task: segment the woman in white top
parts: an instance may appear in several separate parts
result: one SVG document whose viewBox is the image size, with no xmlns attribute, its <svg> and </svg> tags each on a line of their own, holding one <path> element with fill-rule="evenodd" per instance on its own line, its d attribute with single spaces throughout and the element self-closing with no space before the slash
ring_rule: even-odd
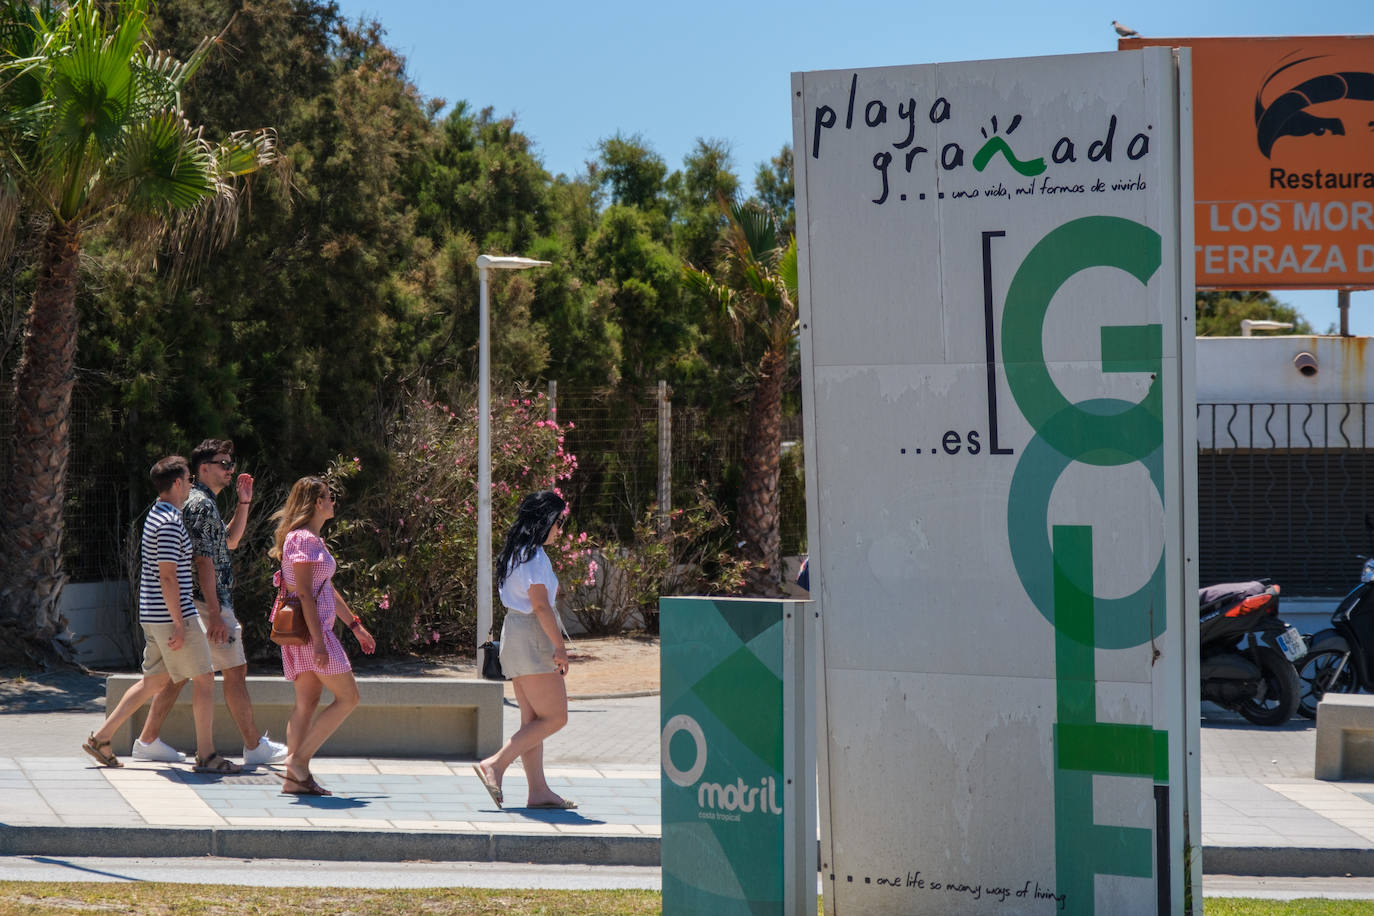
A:
<svg viewBox="0 0 1374 916">
<path fill-rule="evenodd" d="M 502 783 L 505 771 L 517 758 L 521 759 L 528 789 L 526 808 L 571 809 L 578 805 L 554 793 L 547 784 L 543 768 L 543 741 L 566 725 L 568 714 L 567 694 L 563 679 L 570 664 L 555 606 L 559 584 L 543 546 L 554 542 L 561 532 L 566 503 L 553 491 L 543 491 L 524 496 L 494 565 L 500 597 L 506 612 L 500 638 L 500 658 L 503 670 L 512 683 L 521 714 L 521 726 L 496 754 L 481 761 L 472 768 L 499 808 L 503 802 Z"/>
</svg>

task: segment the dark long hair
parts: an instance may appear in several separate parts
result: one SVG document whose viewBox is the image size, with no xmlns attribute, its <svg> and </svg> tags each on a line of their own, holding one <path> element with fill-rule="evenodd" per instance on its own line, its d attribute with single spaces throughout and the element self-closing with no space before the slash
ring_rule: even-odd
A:
<svg viewBox="0 0 1374 916">
<path fill-rule="evenodd" d="M 524 496 L 517 509 L 516 519 L 507 532 L 503 546 L 495 561 L 496 585 L 498 589 L 503 585 L 508 575 L 519 565 L 530 560 L 545 541 L 554 524 L 566 510 L 566 502 L 557 494 L 552 491 L 541 491 Z"/>
</svg>

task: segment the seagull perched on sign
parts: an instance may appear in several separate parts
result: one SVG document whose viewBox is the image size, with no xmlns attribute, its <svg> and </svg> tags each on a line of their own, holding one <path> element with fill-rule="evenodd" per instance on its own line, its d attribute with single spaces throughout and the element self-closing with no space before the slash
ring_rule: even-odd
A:
<svg viewBox="0 0 1374 916">
<path fill-rule="evenodd" d="M 1139 37 L 1139 33 L 1113 19 L 1112 24 L 1114 29 L 1119 36 L 1124 38 Z"/>
</svg>

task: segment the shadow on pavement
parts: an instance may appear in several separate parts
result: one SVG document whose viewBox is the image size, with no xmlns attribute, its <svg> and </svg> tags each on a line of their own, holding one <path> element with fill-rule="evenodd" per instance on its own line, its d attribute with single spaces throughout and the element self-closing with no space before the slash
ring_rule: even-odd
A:
<svg viewBox="0 0 1374 916">
<path fill-rule="evenodd" d="M 75 670 L 62 670 L 14 675 L 0 672 L 0 715 L 9 714 L 61 712 L 105 712 L 105 686 L 104 673 L 84 674 Z"/>
</svg>

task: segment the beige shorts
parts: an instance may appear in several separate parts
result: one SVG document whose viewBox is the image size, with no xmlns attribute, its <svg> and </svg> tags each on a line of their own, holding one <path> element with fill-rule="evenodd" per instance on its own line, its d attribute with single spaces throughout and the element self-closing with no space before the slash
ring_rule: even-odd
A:
<svg viewBox="0 0 1374 916">
<path fill-rule="evenodd" d="M 553 659 L 553 645 L 534 613 L 507 611 L 503 623 L 500 640 L 500 660 L 504 675 L 511 679 L 523 676 L 556 672 Z"/>
<path fill-rule="evenodd" d="M 209 643 L 210 651 L 214 670 L 220 672 L 247 664 L 242 638 L 242 629 L 232 609 L 226 609 L 221 606 L 221 620 L 226 628 L 226 640 L 223 644 Z M 193 598 L 193 603 L 201 617 L 202 621 L 206 618 L 206 603 Z"/>
<path fill-rule="evenodd" d="M 171 623 L 141 623 L 146 638 L 142 670 L 145 675 L 167 674 L 175 683 L 213 671 L 209 642 L 202 622 L 196 617 L 185 621 L 184 628 L 184 641 L 181 649 L 171 650 L 167 644 L 175 629 L 175 625 Z"/>
</svg>

